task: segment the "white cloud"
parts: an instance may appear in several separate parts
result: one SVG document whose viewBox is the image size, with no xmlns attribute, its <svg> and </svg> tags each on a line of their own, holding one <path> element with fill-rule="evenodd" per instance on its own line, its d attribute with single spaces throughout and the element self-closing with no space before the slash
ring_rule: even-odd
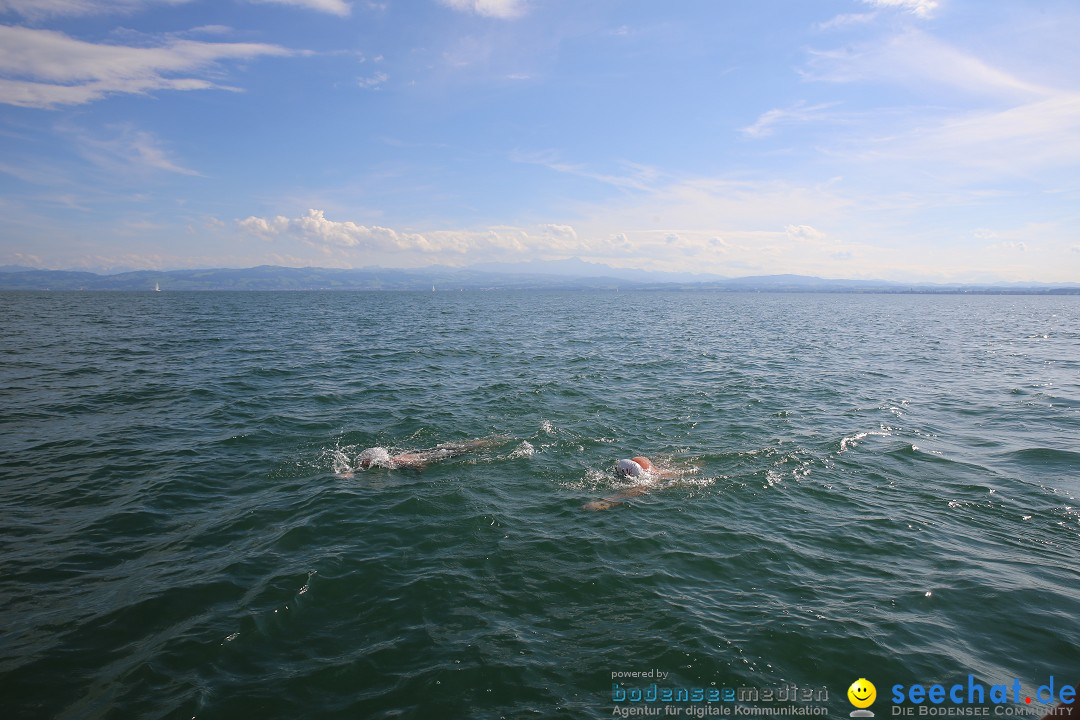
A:
<svg viewBox="0 0 1080 720">
<path fill-rule="evenodd" d="M 718 237 L 710 237 L 707 241 L 709 248 L 712 252 L 716 252 L 726 254 L 732 246 L 730 242 L 724 238 Z"/>
<path fill-rule="evenodd" d="M 384 72 L 377 72 L 370 76 L 358 78 L 357 83 L 361 88 L 370 89 L 379 89 L 390 77 Z"/>
<path fill-rule="evenodd" d="M 418 253 L 430 262 L 435 260 L 458 264 L 471 255 L 481 253 L 485 256 L 516 257 L 554 252 L 559 255 L 573 254 L 582 246 L 572 226 L 553 224 L 538 226 L 534 231 L 510 226 L 497 226 L 482 230 L 437 230 L 424 233 L 398 230 L 387 227 L 328 219 L 322 210 L 310 209 L 306 215 L 290 218 L 281 215 L 270 218 L 252 216 L 237 222 L 239 227 L 246 232 L 269 241 L 282 239 L 299 241 L 328 255 L 349 256 L 362 260 L 371 256 L 415 260 Z"/>
<path fill-rule="evenodd" d="M 974 233 L 978 253 L 984 257 L 997 259 L 1003 263 L 1030 263 L 1032 267 L 1031 277 L 1048 276 L 1047 269 L 1037 269 L 1038 265 L 1052 264 L 1055 271 L 1075 282 L 1080 276 L 1080 262 L 1070 257 L 1070 247 L 1075 241 L 1075 232 L 1073 223 L 1042 222 L 1036 221 L 1020 225 L 997 228 L 992 231 L 982 227 Z"/>
<path fill-rule="evenodd" d="M 790 239 L 803 242 L 822 242 L 825 238 L 827 234 L 809 225 L 787 225 L 785 231 Z"/>
<path fill-rule="evenodd" d="M 846 197 L 831 185 L 802 186 L 779 182 L 700 178 L 661 178 L 647 188 L 606 201 L 581 205 L 573 224 L 581 240 L 579 253 L 583 258 L 614 265 L 665 270 L 736 274 L 784 272 L 852 276 L 874 259 L 874 252 L 850 240 L 863 235 L 852 227 L 851 215 L 857 210 L 857 199 Z"/>
<path fill-rule="evenodd" d="M 249 2 L 262 3 L 269 3 L 294 6 L 331 14 L 343 17 L 349 15 L 351 11 L 350 4 L 344 0 L 249 0 Z"/>
<path fill-rule="evenodd" d="M 0 172 L 11 176 L 25 183 L 46 186 L 53 186 L 69 184 L 71 179 L 69 174 L 57 168 L 49 166 L 39 161 L 15 163 L 0 162 Z"/>
<path fill-rule="evenodd" d="M 988 249 L 999 249 L 1011 251 L 1026 252 L 1028 248 L 1027 244 L 1022 241 L 1014 241 L 1002 243 L 987 246 Z"/>
<path fill-rule="evenodd" d="M 849 181 L 833 180 L 817 185 L 754 180 L 683 178 L 656 185 L 654 189 L 582 206 L 572 222 L 581 240 L 582 258 L 616 265 L 661 270 L 707 272 L 729 275 L 791 273 L 833 277 L 944 281 L 1000 279 L 1033 279 L 1060 280 L 1078 276 L 1077 255 L 1068 249 L 1076 244 L 1075 235 L 1049 224 L 1021 229 L 988 242 L 1025 242 L 1028 251 L 1021 254 L 1017 246 L 983 253 L 986 240 L 975 241 L 968 226 L 959 235 L 947 221 L 924 223 L 922 206 L 912 207 L 908 196 L 863 188 L 862 178 Z M 958 193 L 956 198 L 933 197 L 944 208 L 974 202 Z M 968 206 L 961 217 L 971 218 Z M 1041 251 L 1032 252 L 1037 239 Z"/>
<path fill-rule="evenodd" d="M 463 36 L 456 39 L 451 47 L 442 53 L 443 60 L 447 66 L 460 69 L 477 66 L 482 66 L 488 63 L 496 49 L 490 38 L 484 37 Z"/>
<path fill-rule="evenodd" d="M 741 132 L 745 135 L 752 138 L 761 138 L 772 134 L 777 126 L 818 121 L 828 118 L 828 116 L 824 111 L 836 105 L 836 103 L 825 103 L 807 107 L 804 101 L 787 108 L 779 108 L 770 110 L 762 114 L 752 125 L 742 128 Z"/>
<path fill-rule="evenodd" d="M 133 12 L 151 4 L 183 4 L 192 0 L 0 0 L 0 13 L 14 13 L 29 19 L 38 19 L 57 16 L 74 16 L 96 14 Z"/>
<path fill-rule="evenodd" d="M 819 23 L 815 26 L 817 30 L 824 31 L 867 24 L 876 18 L 876 14 L 872 12 L 868 13 L 856 13 L 842 14 L 835 16 L 829 20 Z"/>
<path fill-rule="evenodd" d="M 34 267 L 41 267 L 42 263 L 41 259 L 38 255 L 20 253 L 16 252 L 14 256 L 17 263 Z"/>
<path fill-rule="evenodd" d="M 864 140 L 852 149 L 852 159 L 886 168 L 895 176 L 910 177 L 927 174 L 960 182 L 1016 178 L 1024 173 L 1080 165 L 1080 93 L 1062 93 L 1051 98 L 1023 104 L 1004 110 L 980 110 L 934 120 L 923 120 L 922 126 L 874 140 Z"/>
<path fill-rule="evenodd" d="M 718 236 L 734 240 L 741 233 L 766 233 L 772 236 L 784 237 L 777 227 L 804 225 L 829 228 L 854 202 L 827 185 L 809 186 L 780 182 L 700 178 L 674 180 L 651 190 L 583 208 L 589 223 L 575 222 L 578 232 L 616 227 L 616 232 L 644 231 L 662 233 L 674 231 L 684 235 L 701 235 L 705 239 Z"/>
<path fill-rule="evenodd" d="M 554 171 L 588 179 L 618 188 L 632 190 L 647 190 L 657 174 L 655 169 L 647 166 L 624 163 L 628 172 L 621 174 L 614 174 L 598 172 L 583 165 L 564 161 L 557 152 L 551 151 L 529 152 L 514 151 L 509 158 L 515 162 L 538 165 Z"/>
<path fill-rule="evenodd" d="M 412 250 L 431 251 L 431 245 L 423 236 L 416 234 L 403 234 L 386 227 L 360 225 L 351 221 L 340 222 L 327 219 L 323 211 L 311 209 L 307 215 L 291 219 L 280 215 L 269 219 L 252 216 L 238 222 L 241 228 L 266 240 L 285 235 L 297 238 L 310 245 L 332 248 L 373 247 L 381 249 Z"/>
<path fill-rule="evenodd" d="M 262 56 L 287 56 L 294 52 L 278 46 L 253 43 L 212 43 L 175 39 L 157 47 L 137 47 L 118 45 L 96 44 L 75 39 L 56 31 L 7 26 L 0 26 L 0 103 L 27 107 L 52 108 L 58 105 L 76 105 L 91 102 L 115 93 L 144 93 L 156 90 L 232 89 L 196 75 L 225 60 L 244 60 Z"/>
<path fill-rule="evenodd" d="M 201 176 L 198 172 L 180 164 L 167 149 L 159 138 L 152 133 L 127 126 L 113 128 L 112 136 L 106 137 L 95 136 L 76 128 L 60 128 L 61 132 L 71 135 L 78 152 L 94 165 L 113 174 L 126 176 L 144 171 L 165 172 L 193 176 Z"/>
<path fill-rule="evenodd" d="M 185 33 L 191 35 L 195 34 L 214 35 L 223 35 L 233 33 L 233 28 L 223 25 L 213 24 L 211 25 L 205 25 L 193 28 Z"/>
<path fill-rule="evenodd" d="M 832 163 L 842 162 L 844 175 L 863 174 L 879 185 L 887 174 L 894 193 L 905 182 L 924 203 L 935 203 L 941 196 L 954 195 L 967 183 L 1020 179 L 1024 174 L 1080 164 L 1080 90 L 1056 88 L 1027 78 L 917 30 L 908 29 L 893 36 L 839 50 L 813 51 L 803 75 L 806 79 L 838 83 L 861 82 L 902 85 L 923 99 L 918 105 L 865 109 L 846 114 L 844 131 L 817 145 L 826 149 L 822 157 Z M 798 115 L 806 109 L 797 106 L 768 112 L 743 132 L 752 137 L 766 134 L 779 123 L 803 120 Z M 938 192 L 927 192 L 928 183 L 937 184 Z"/>
<path fill-rule="evenodd" d="M 938 0 L 863 0 L 864 3 L 877 7 L 894 8 L 905 10 L 921 18 L 929 18 L 937 9 L 940 4 Z"/>
<path fill-rule="evenodd" d="M 456 10 L 472 13 L 483 16 L 508 19 L 518 17 L 525 12 L 526 0 L 439 0 L 445 5 Z"/>
<path fill-rule="evenodd" d="M 841 247 L 811 225 L 792 226 L 782 231 L 730 231 L 731 240 L 694 229 L 653 230 L 636 227 L 618 232 L 605 231 L 602 226 L 583 234 L 574 226 L 552 222 L 531 227 L 495 226 L 484 229 L 447 229 L 419 232 L 329 219 L 323 210 L 310 210 L 303 216 L 248 217 L 236 223 L 241 230 L 289 253 L 288 243 L 296 243 L 314 249 L 330 262 L 355 266 L 383 263 L 399 267 L 421 266 L 436 263 L 459 265 L 485 260 L 525 260 L 563 258 L 573 256 L 616 265 L 632 265 L 685 271 L 689 262 L 694 271 L 714 271 L 729 264 L 760 262 L 763 257 L 785 258 L 795 263 L 797 258 L 815 258 L 822 264 Z"/>
<path fill-rule="evenodd" d="M 1027 97 L 1053 94 L 1054 89 L 1027 81 L 917 30 L 909 30 L 882 42 L 867 43 L 839 50 L 811 51 L 809 65 L 800 71 L 806 80 L 838 83 L 857 82 L 885 82 L 912 87 L 921 91 L 929 87 L 944 88 L 966 94 L 999 98 Z"/>
<path fill-rule="evenodd" d="M 192 0 L 0 0 L 0 13 L 13 13 L 32 20 L 38 20 L 50 17 L 73 16 L 134 12 L 155 4 L 177 5 L 192 2 Z M 351 7 L 347 0 L 246 0 L 252 3 L 269 3 L 293 6 L 345 17 L 350 14 Z"/>
<path fill-rule="evenodd" d="M 577 241 L 577 234 L 575 230 L 572 226 L 560 224 L 546 224 L 541 226 L 545 230 L 549 232 L 550 234 L 566 238 L 573 241 Z"/>
</svg>

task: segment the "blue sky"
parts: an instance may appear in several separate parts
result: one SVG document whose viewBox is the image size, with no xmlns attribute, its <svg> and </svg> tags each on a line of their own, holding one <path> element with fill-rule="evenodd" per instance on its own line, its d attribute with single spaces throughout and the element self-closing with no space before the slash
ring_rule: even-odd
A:
<svg viewBox="0 0 1080 720">
<path fill-rule="evenodd" d="M 579 257 L 616 266 L 740 275 L 795 273 L 832 277 L 956 281 L 1080 281 L 1080 6 L 1072 0 L 707 0 L 0 0 L 0 263 L 100 270 L 281 265 L 418 267 Z"/>
</svg>

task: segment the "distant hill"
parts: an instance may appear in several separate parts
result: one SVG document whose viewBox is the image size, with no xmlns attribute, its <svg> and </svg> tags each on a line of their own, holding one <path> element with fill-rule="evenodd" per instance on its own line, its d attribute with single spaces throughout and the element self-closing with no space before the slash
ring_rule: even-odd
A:
<svg viewBox="0 0 1080 720">
<path fill-rule="evenodd" d="M 0 271 L 0 289 L 19 290 L 150 291 L 159 285 L 162 291 L 201 291 L 220 290 L 247 291 L 353 290 L 430 291 L 433 286 L 442 290 L 533 289 L 611 289 L 620 283 L 613 279 L 494 273 L 465 269 L 436 267 L 414 270 L 372 268 L 354 269 L 302 268 L 260 266 L 255 268 L 157 271 L 138 271 L 104 275 L 86 272 L 30 269 L 13 271 Z"/>
<path fill-rule="evenodd" d="M 720 276 L 628 270 L 575 260 L 515 265 L 489 265 L 458 268 L 439 266 L 411 270 L 376 268 L 351 269 L 299 268 L 273 266 L 163 271 L 139 271 L 105 274 L 77 271 L 45 270 L 13 266 L 0 267 L 0 290 L 105 291 L 151 291 L 158 285 L 162 291 L 295 291 L 330 290 L 377 291 L 431 291 L 543 289 L 554 290 L 693 290 L 765 292 L 984 293 L 1039 294 L 1080 294 L 1080 284 L 1021 284 L 944 285 L 900 283 L 887 281 L 828 279 L 796 275 L 776 275 L 730 278 Z"/>
<path fill-rule="evenodd" d="M 617 268 L 587 261 L 574 257 L 569 259 L 523 263 L 483 263 L 470 266 L 475 270 L 504 274 L 522 274 L 570 277 L 602 277 L 638 283 L 644 282 L 655 283 L 693 283 L 727 281 L 727 277 L 714 274 L 706 274 L 653 271 L 645 271 L 638 269 Z"/>
</svg>

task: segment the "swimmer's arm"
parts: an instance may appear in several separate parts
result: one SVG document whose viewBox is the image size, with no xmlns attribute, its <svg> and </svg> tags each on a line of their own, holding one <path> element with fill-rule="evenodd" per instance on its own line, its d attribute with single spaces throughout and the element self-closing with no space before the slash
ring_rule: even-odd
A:
<svg viewBox="0 0 1080 720">
<path fill-rule="evenodd" d="M 624 491 L 600 500 L 589 502 L 584 505 L 583 509 L 596 511 L 609 509 L 616 506 L 624 504 L 625 500 L 643 495 L 649 491 L 648 487 L 644 485 L 638 485 L 629 488 Z"/>
<path fill-rule="evenodd" d="M 699 471 L 699 467 L 693 465 L 684 467 L 670 468 L 658 468 L 654 465 L 650 473 L 651 477 L 659 479 L 669 479 L 683 477 L 683 476 L 693 474 Z"/>
<path fill-rule="evenodd" d="M 422 469 L 425 467 L 427 460 L 422 453 L 409 452 L 400 454 L 391 458 L 393 468 Z"/>
</svg>

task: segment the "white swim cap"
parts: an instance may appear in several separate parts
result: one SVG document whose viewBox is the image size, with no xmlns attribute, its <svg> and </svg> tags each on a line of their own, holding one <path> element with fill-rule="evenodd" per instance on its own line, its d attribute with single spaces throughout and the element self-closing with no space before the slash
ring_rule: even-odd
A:
<svg viewBox="0 0 1080 720">
<path fill-rule="evenodd" d="M 374 447 L 364 450 L 357 458 L 357 463 L 360 468 L 366 469 L 372 466 L 391 467 L 391 463 L 389 454 L 386 448 L 380 447 Z"/>
<path fill-rule="evenodd" d="M 640 477 L 644 472 L 642 466 L 630 459 L 619 459 L 616 464 L 616 470 L 620 475 L 632 477 Z"/>
</svg>

